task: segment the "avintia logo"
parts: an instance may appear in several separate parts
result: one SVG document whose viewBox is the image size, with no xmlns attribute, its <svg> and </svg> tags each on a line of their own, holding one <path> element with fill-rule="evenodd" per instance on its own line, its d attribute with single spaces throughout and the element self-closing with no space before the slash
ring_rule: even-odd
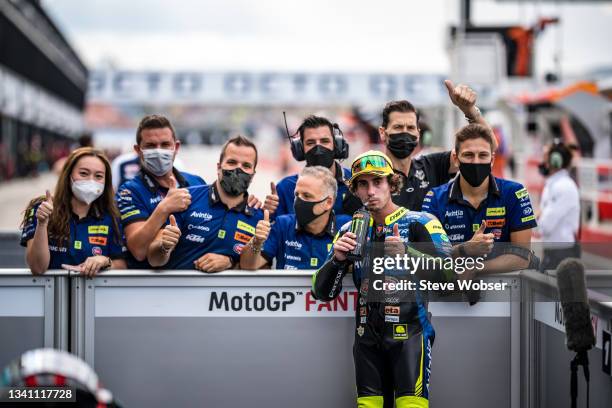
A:
<svg viewBox="0 0 612 408">
<path fill-rule="evenodd" d="M 296 241 L 285 241 L 286 246 L 291 247 L 292 247 L 299 250 L 300 249 L 302 248 L 302 244 Z"/>
<path fill-rule="evenodd" d="M 212 214 L 194 211 L 190 214 L 190 217 L 198 218 L 208 221 L 212 219 Z"/>
</svg>

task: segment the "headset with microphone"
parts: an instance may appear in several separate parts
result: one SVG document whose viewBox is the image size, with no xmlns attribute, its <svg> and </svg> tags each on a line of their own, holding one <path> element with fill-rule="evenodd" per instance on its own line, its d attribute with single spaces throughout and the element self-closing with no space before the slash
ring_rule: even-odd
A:
<svg viewBox="0 0 612 408">
<path fill-rule="evenodd" d="M 283 112 L 284 122 L 288 139 L 290 143 L 291 152 L 296 161 L 305 161 L 305 154 L 303 142 L 301 137 L 294 137 L 297 135 L 302 133 L 304 129 L 303 123 L 294 134 L 290 134 L 287 123 L 285 110 Z M 342 160 L 348 158 L 349 154 L 349 145 L 344 138 L 344 136 L 337 123 L 332 123 L 334 150 L 334 159 Z"/>
</svg>

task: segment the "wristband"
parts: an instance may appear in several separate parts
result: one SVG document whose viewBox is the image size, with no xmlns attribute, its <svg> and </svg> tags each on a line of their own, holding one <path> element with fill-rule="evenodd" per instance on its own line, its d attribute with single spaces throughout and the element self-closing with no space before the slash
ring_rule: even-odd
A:
<svg viewBox="0 0 612 408">
<path fill-rule="evenodd" d="M 478 122 L 478 118 L 482 115 L 480 109 L 476 106 L 474 106 L 474 108 L 476 112 L 477 113 L 476 118 L 469 117 L 466 115 L 465 114 L 465 118 L 469 124 L 476 123 Z"/>
</svg>

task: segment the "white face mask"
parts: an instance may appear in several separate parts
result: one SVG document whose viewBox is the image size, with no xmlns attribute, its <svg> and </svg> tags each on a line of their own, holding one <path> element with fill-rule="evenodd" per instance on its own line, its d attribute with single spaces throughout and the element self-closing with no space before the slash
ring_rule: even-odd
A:
<svg viewBox="0 0 612 408">
<path fill-rule="evenodd" d="M 147 171 L 158 177 L 160 177 L 168 173 L 172 169 L 175 151 L 166 149 L 146 149 L 142 150 L 143 156 L 143 165 Z"/>
<path fill-rule="evenodd" d="M 75 197 L 80 201 L 84 202 L 89 205 L 102 195 L 105 185 L 96 181 L 92 180 L 76 180 L 78 181 L 71 180 L 71 189 Z"/>
</svg>

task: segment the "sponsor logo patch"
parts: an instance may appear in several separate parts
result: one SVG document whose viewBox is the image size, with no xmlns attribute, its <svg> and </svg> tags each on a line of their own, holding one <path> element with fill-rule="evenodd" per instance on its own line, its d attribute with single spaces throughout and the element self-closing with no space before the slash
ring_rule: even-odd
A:
<svg viewBox="0 0 612 408">
<path fill-rule="evenodd" d="M 505 225 L 505 219 L 494 219 L 492 220 L 486 220 L 486 222 L 487 228 L 502 227 Z"/>
<path fill-rule="evenodd" d="M 90 244 L 105 246 L 107 245 L 107 237 L 91 236 L 88 239 Z"/>
<path fill-rule="evenodd" d="M 92 253 L 94 256 L 103 254 L 102 253 L 102 248 L 96 246 L 92 248 Z"/>
<path fill-rule="evenodd" d="M 531 215 L 526 217 L 521 218 L 521 220 L 523 223 L 528 222 L 534 220 L 535 220 L 535 215 Z"/>
<path fill-rule="evenodd" d="M 235 244 L 233 247 L 233 251 L 239 255 L 240 255 L 243 249 L 244 245 L 242 244 Z"/>
<path fill-rule="evenodd" d="M 129 217 L 140 214 L 140 210 L 134 210 L 132 211 L 131 211 L 122 215 L 121 216 L 121 220 L 124 220 Z"/>
<path fill-rule="evenodd" d="M 357 329 L 357 333 L 360 337 L 363 336 L 365 330 L 363 326 L 359 326 Z"/>
<path fill-rule="evenodd" d="M 472 231 L 475 232 L 480 228 L 480 224 L 472 224 Z"/>
<path fill-rule="evenodd" d="M 400 313 L 400 307 L 398 306 L 385 306 L 385 307 L 384 311 L 386 315 L 399 315 Z"/>
<path fill-rule="evenodd" d="M 212 215 L 208 213 L 199 212 L 195 211 L 192 211 L 189 216 L 195 218 L 199 218 L 204 220 L 205 221 L 209 221 L 212 219 Z"/>
<path fill-rule="evenodd" d="M 218 238 L 223 239 L 225 238 L 226 232 L 225 230 L 219 230 L 218 234 Z"/>
<path fill-rule="evenodd" d="M 77 241 L 74 242 L 74 247 L 75 249 L 79 249 L 79 251 L 82 247 L 82 242 L 77 240 Z"/>
<path fill-rule="evenodd" d="M 244 222 L 239 220 L 237 223 L 237 229 L 239 229 L 250 233 L 254 235 L 255 233 L 255 227 L 252 226 Z"/>
<path fill-rule="evenodd" d="M 523 188 L 515 192 L 516 197 L 519 199 L 524 199 L 524 198 L 529 196 L 528 192 L 527 192 L 526 188 Z"/>
<path fill-rule="evenodd" d="M 91 234 L 103 234 L 108 235 L 109 229 L 109 227 L 105 225 L 93 225 L 88 227 L 88 233 Z"/>
<path fill-rule="evenodd" d="M 199 243 L 203 243 L 205 240 L 205 238 L 199 235 L 195 234 L 189 234 L 184 238 L 188 241 Z"/>
<path fill-rule="evenodd" d="M 235 240 L 244 243 L 248 243 L 251 238 L 251 236 L 244 234 L 240 232 L 236 231 L 234 237 Z"/>
<path fill-rule="evenodd" d="M 431 220 L 425 224 L 427 231 L 431 234 L 441 233 L 444 234 L 445 232 L 442 226 L 438 220 Z"/>
<path fill-rule="evenodd" d="M 385 322 L 399 323 L 399 316 L 389 315 L 385 315 Z"/>
<path fill-rule="evenodd" d="M 407 324 L 394 324 L 393 327 L 393 338 L 396 339 L 400 340 L 404 340 L 408 338 L 408 331 Z"/>
<path fill-rule="evenodd" d="M 310 266 L 315 267 L 318 265 L 318 259 L 316 258 L 311 258 L 310 261 Z"/>
<path fill-rule="evenodd" d="M 506 213 L 506 208 L 504 207 L 494 207 L 490 208 L 487 208 L 486 212 L 486 216 L 504 216 Z"/>
</svg>

